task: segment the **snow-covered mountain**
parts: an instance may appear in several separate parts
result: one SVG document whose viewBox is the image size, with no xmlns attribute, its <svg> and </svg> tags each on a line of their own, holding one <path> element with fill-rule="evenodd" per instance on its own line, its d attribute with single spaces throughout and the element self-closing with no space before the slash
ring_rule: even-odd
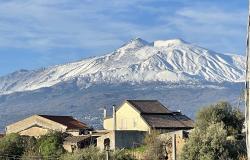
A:
<svg viewBox="0 0 250 160">
<path fill-rule="evenodd" d="M 244 82 L 244 78 L 245 60 L 244 56 L 223 54 L 218 53 L 193 45 L 182 40 L 176 39 L 149 43 L 141 39 L 137 38 L 130 41 L 113 52 L 103 56 L 85 59 L 80 61 L 41 69 L 32 71 L 24 70 L 20 70 L 0 78 L 0 132 L 4 131 L 4 127 L 9 124 L 34 114 L 70 115 L 80 119 L 90 125 L 101 128 L 102 114 L 99 109 L 105 107 L 110 108 L 114 104 L 118 105 L 126 99 L 157 99 L 173 110 L 179 109 L 187 115 L 193 118 L 197 110 L 203 106 L 220 101 L 227 101 L 239 105 L 239 97 L 245 84 L 236 82 Z"/>
<path fill-rule="evenodd" d="M 76 80 L 78 85 L 83 88 L 89 87 L 90 85 L 107 83 L 110 84 L 124 83 L 139 84 L 147 82 L 175 83 L 190 84 L 204 84 L 208 82 L 218 83 L 229 82 L 244 82 L 245 59 L 244 56 L 236 55 L 222 54 L 200 47 L 191 44 L 179 39 L 167 40 L 163 41 L 161 40 L 150 43 L 139 38 L 137 38 L 130 41 L 114 51 L 112 53 L 97 57 L 85 59 L 80 61 L 61 65 L 58 65 L 34 71 L 22 70 L 0 77 L 0 94 L 7 94 L 15 92 L 29 91 L 39 89 L 45 87 L 50 87 L 63 82 Z"/>
</svg>

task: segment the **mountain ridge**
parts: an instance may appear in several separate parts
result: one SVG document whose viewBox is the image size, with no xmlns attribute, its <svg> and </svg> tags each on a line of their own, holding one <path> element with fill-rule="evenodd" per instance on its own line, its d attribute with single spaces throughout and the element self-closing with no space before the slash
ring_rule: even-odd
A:
<svg viewBox="0 0 250 160">
<path fill-rule="evenodd" d="M 216 83 L 233 82 L 231 83 L 242 82 L 244 81 L 245 63 L 244 56 L 223 54 L 219 53 L 191 44 L 180 39 L 158 40 L 150 43 L 140 38 L 135 38 L 126 43 L 114 51 L 106 55 L 83 59 L 75 62 L 52 66 L 36 70 L 22 70 L 0 77 L 0 94 L 6 94 L 25 91 L 30 91 L 46 87 L 50 87 L 59 83 L 75 79 L 78 81 L 79 86 L 85 88 L 93 84 L 108 83 L 122 83 L 126 82 L 139 84 L 149 82 L 173 83 L 192 84 L 205 84 L 209 82 Z"/>
</svg>

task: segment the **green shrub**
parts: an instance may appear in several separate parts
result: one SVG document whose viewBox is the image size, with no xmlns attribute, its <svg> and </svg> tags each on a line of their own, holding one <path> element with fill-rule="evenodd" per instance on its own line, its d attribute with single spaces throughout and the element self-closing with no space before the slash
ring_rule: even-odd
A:
<svg viewBox="0 0 250 160">
<path fill-rule="evenodd" d="M 110 160 L 135 160 L 131 154 L 126 150 L 116 150 L 110 154 Z"/>
<path fill-rule="evenodd" d="M 226 147 L 227 142 L 226 137 L 227 139 L 226 131 L 224 127 L 223 123 L 217 123 L 209 126 L 205 132 L 199 129 L 200 128 L 195 128 L 190 135 L 188 142 L 184 145 L 181 157 L 182 160 L 219 160 L 228 159 L 229 155 L 228 149 Z"/>
<path fill-rule="evenodd" d="M 73 153 L 67 153 L 61 156 L 60 160 L 106 160 L 106 151 L 101 151 L 97 148 L 93 146 L 90 146 L 90 147 L 79 150 Z M 112 160 L 135 160 L 130 153 L 126 150 L 116 150 L 114 151 L 109 151 L 109 159 Z"/>
<path fill-rule="evenodd" d="M 33 137 L 25 137 L 25 148 L 24 152 L 22 156 L 22 160 L 29 160 L 31 159 L 36 160 L 40 160 L 42 157 L 40 153 L 39 152 L 37 143 L 37 139 Z"/>
<path fill-rule="evenodd" d="M 37 146 L 39 152 L 43 157 L 45 159 L 53 158 L 57 158 L 61 156 L 60 155 L 64 153 L 65 151 L 63 147 L 63 134 L 59 132 L 52 132 L 42 136 L 38 139 Z"/>
<path fill-rule="evenodd" d="M 85 148 L 77 151 L 73 153 L 67 153 L 61 156 L 61 160 L 105 160 L 105 153 L 100 151 L 99 149 L 93 146 L 92 146 Z"/>
<path fill-rule="evenodd" d="M 0 139 L 0 155 L 3 155 L 14 156 L 14 155 L 18 157 L 22 155 L 25 149 L 25 141 L 24 143 L 25 139 L 23 137 L 17 134 L 13 133 L 13 134 L 6 135 L 5 137 Z M 5 159 L 3 156 L 2 159 Z"/>
<path fill-rule="evenodd" d="M 22 156 L 21 159 L 24 160 L 32 160 L 30 159 L 35 160 L 39 160 L 43 159 L 42 156 L 38 151 L 28 150 L 29 151 L 25 151 Z"/>
</svg>

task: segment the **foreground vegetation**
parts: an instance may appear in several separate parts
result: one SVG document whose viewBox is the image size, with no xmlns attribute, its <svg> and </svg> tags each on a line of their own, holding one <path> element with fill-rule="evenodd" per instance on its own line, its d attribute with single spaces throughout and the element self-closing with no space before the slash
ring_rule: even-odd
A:
<svg viewBox="0 0 250 160">
<path fill-rule="evenodd" d="M 65 135 L 58 132 L 52 132 L 37 139 L 33 137 L 23 136 L 16 134 L 10 134 L 1 139 L 0 140 L 0 159 L 3 160 L 9 159 L 36 160 L 49 160 L 53 159 L 68 160 L 105 160 L 106 156 L 106 152 L 101 151 L 97 148 L 93 146 L 83 149 L 77 151 L 73 153 L 68 153 L 64 150 L 63 145 L 63 139 Z M 109 160 L 134 160 L 131 154 L 126 150 L 118 150 L 109 153 Z"/>
<path fill-rule="evenodd" d="M 93 146 L 91 146 L 85 149 L 80 150 L 74 153 L 68 153 L 61 156 L 61 159 L 64 160 L 105 160 L 107 155 L 107 153 L 103 151 L 101 151 L 97 148 Z M 135 160 L 130 153 L 126 150 L 115 150 L 117 151 L 109 152 L 109 160 Z"/>
<path fill-rule="evenodd" d="M 37 139 L 33 138 L 35 137 L 21 136 L 17 134 L 10 134 L 1 139 L 0 140 L 0 153 L 1 159 L 12 158 L 21 158 L 25 160 L 28 159 L 39 159 L 43 158 L 44 159 L 58 158 L 61 154 L 65 153 L 65 151 L 62 146 L 64 135 L 58 132 L 53 132 L 55 133 L 50 133 L 41 137 L 41 138 Z"/>
<path fill-rule="evenodd" d="M 195 123 L 195 128 L 191 133 L 189 138 L 182 151 L 181 160 L 234 160 L 240 159 L 246 155 L 245 135 L 242 133 L 244 121 L 244 116 L 239 110 L 232 107 L 229 103 L 225 102 L 220 102 L 220 103 L 206 107 L 200 110 L 197 115 Z"/>
</svg>

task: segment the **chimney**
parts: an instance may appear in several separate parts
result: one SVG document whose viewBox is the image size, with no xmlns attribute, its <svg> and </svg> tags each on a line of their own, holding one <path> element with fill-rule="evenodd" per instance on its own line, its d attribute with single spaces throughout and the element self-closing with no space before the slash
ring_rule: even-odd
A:
<svg viewBox="0 0 250 160">
<path fill-rule="evenodd" d="M 116 112 L 115 105 L 113 105 L 113 130 L 116 130 Z"/>
<path fill-rule="evenodd" d="M 104 120 L 107 116 L 107 112 L 106 107 L 104 107 L 103 114 L 103 115 Z"/>
</svg>

